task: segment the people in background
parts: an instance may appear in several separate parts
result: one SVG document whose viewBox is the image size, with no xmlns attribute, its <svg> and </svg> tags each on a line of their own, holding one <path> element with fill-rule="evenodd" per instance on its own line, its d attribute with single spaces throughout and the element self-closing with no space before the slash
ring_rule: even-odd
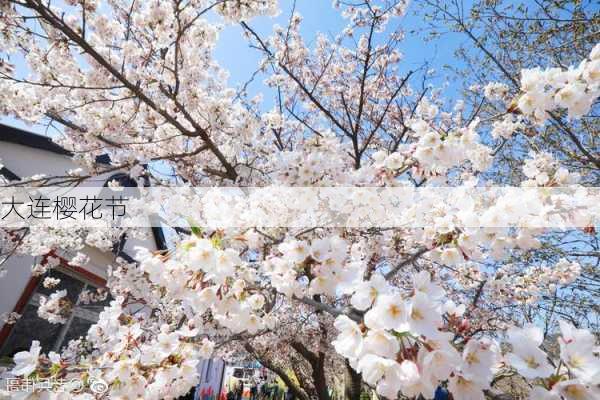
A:
<svg viewBox="0 0 600 400">
<path fill-rule="evenodd" d="M 288 387 L 287 391 L 285 395 L 285 400 L 295 400 L 295 396 L 292 390 Z"/>
<path fill-rule="evenodd" d="M 259 400 L 257 399 L 258 391 L 258 384 L 255 378 L 252 378 L 250 382 L 250 399 L 253 400 Z"/>
<path fill-rule="evenodd" d="M 234 399 L 237 400 L 242 400 L 244 387 L 243 384 L 244 383 L 240 380 L 237 381 L 239 382 L 236 382 L 234 390 Z"/>
<path fill-rule="evenodd" d="M 259 398 L 262 400 L 266 399 L 268 396 L 268 386 L 266 378 L 262 378 L 259 384 L 258 390 L 259 394 Z"/>
</svg>

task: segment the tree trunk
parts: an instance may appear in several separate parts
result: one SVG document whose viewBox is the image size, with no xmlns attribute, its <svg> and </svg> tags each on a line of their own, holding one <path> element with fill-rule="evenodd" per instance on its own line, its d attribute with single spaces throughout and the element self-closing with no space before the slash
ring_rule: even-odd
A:
<svg viewBox="0 0 600 400">
<path fill-rule="evenodd" d="M 295 341 L 290 344 L 303 358 L 307 360 L 310 365 L 312 370 L 311 375 L 316 394 L 319 400 L 330 400 L 325 371 L 325 355 L 322 351 L 317 354 L 311 351 L 301 343 Z"/>
<path fill-rule="evenodd" d="M 346 400 L 360 400 L 362 381 L 361 375 L 352 368 L 347 360 L 345 360 L 345 378 L 344 382 L 345 384 L 345 388 L 344 392 Z"/>
<path fill-rule="evenodd" d="M 254 355 L 259 362 L 265 367 L 273 372 L 279 376 L 285 384 L 293 393 L 295 397 L 299 400 L 310 400 L 306 392 L 293 381 L 288 375 L 284 369 L 265 358 L 261 357 L 249 343 L 246 343 L 244 346 L 245 350 Z"/>
<path fill-rule="evenodd" d="M 329 392 L 326 379 L 324 366 L 325 362 L 325 353 L 319 352 L 318 360 L 316 364 L 312 366 L 313 370 L 312 374 L 315 388 L 319 400 L 330 400 Z"/>
</svg>

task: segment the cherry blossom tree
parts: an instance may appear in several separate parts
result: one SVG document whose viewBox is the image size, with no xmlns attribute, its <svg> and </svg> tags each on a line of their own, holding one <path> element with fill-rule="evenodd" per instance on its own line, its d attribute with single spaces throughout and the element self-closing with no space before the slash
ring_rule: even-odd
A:
<svg viewBox="0 0 600 400">
<path fill-rule="evenodd" d="M 293 10 L 285 27 L 274 26 L 272 36 L 262 37 L 252 25 L 253 17 L 277 14 L 277 0 L 63 1 L 13 0 L 0 2 L 0 111 L 22 120 L 60 128 L 59 143 L 72 152 L 82 169 L 63 176 L 27 176 L 18 185 L 78 184 L 99 174 L 118 170 L 157 186 L 271 187 L 468 188 L 503 184 L 497 157 L 504 143 L 494 146 L 493 137 L 509 143 L 523 126 L 563 125 L 567 139 L 600 96 L 600 44 L 569 65 L 522 69 L 509 75 L 515 86 L 511 100 L 502 84 L 495 81 L 476 90 L 488 98 L 508 102 L 507 111 L 483 120 L 460 99 L 449 106 L 441 90 L 430 90 L 426 68 L 407 70 L 402 61 L 402 19 L 410 4 L 399 0 L 334 1 L 334 5 L 348 24 L 334 37 L 320 34 L 310 46 L 301 35 L 302 17 Z M 597 286 L 580 284 L 598 272 L 588 253 L 579 259 L 568 245 L 569 235 L 596 235 L 594 213 L 579 215 L 584 224 L 570 230 L 463 226 L 448 216 L 443 204 L 425 203 L 406 208 L 406 215 L 422 215 L 426 223 L 420 228 L 345 227 L 211 229 L 190 223 L 167 252 L 154 252 L 140 247 L 133 263 L 117 257 L 109 270 L 108 288 L 113 299 L 83 340 L 72 341 L 62 353 L 41 354 L 39 342 L 15 356 L 15 377 L 80 377 L 85 387 L 62 387 L 72 399 L 100 398 L 93 388 L 100 381 L 109 387 L 104 398 L 177 398 L 198 382 L 196 367 L 200 359 L 213 356 L 254 358 L 280 377 L 300 399 L 330 400 L 328 389 L 341 374 L 346 374 L 346 396 L 356 400 L 365 387 L 386 398 L 433 398 L 436 392 L 450 392 L 454 399 L 502 398 L 507 378 L 518 380 L 531 399 L 593 399 L 600 396 L 600 362 L 596 337 L 585 328 L 597 329 Z M 63 228 L 1 229 L 1 240 L 8 253 L 36 254 L 40 260 L 33 272 L 44 275 L 68 251 L 79 251 L 86 245 L 109 249 L 123 230 Z M 251 75 L 263 77 L 276 107 L 266 111 L 261 98 L 227 86 L 227 72 L 212 55 L 219 40 L 220 23 L 241 25 L 245 39 L 263 58 Z M 521 143 L 528 157 L 520 166 L 521 178 L 509 183 L 521 188 L 585 187 L 590 180 L 554 153 Z M 544 322 L 531 313 L 548 296 L 570 292 L 587 319 L 554 313 Z M 62 323 L 70 305 L 59 282 L 46 278 L 43 283 L 57 291 L 42 302 L 37 314 L 53 323 Z M 531 198 L 509 198 L 485 211 L 490 224 L 535 203 Z M 594 163 L 595 156 L 585 147 L 576 158 Z M 100 166 L 93 161 L 98 155 L 109 154 L 111 166 Z M 14 59 L 28 66 L 25 76 L 14 67 Z M 560 352 L 546 351 L 549 339 L 559 344 Z M 553 256 L 544 259 L 541 246 L 552 248 Z M 88 302 L 103 297 L 88 293 Z M 477 211 L 465 205 L 464 214 Z"/>
<path fill-rule="evenodd" d="M 521 98 L 521 70 L 575 65 L 588 54 L 598 41 L 596 30 L 586 28 L 598 24 L 600 15 L 594 2 L 556 1 L 552 2 L 486 1 L 467 2 L 453 1 L 443 2 L 426 0 L 418 3 L 418 15 L 427 21 L 426 27 L 421 33 L 429 38 L 432 46 L 438 41 L 446 40 L 449 32 L 460 36 L 461 43 L 454 53 L 459 61 L 453 67 L 455 81 L 460 82 L 466 102 L 482 120 L 482 128 L 491 130 L 490 144 L 497 149 L 495 178 L 512 185 L 518 184 L 524 177 L 521 166 L 530 156 L 530 150 L 550 153 L 563 167 L 580 174 L 581 184 L 597 186 L 599 176 L 597 159 L 598 105 L 597 100 L 577 118 L 566 109 L 555 109 L 543 124 L 522 117 L 516 104 Z M 600 279 L 594 268 L 585 268 L 573 290 L 559 291 L 542 296 L 528 313 L 546 316 L 544 320 L 551 324 L 557 313 L 563 318 L 575 317 L 571 322 L 587 318 L 584 310 L 595 305 L 588 301 L 587 293 L 594 293 Z M 568 231 L 541 237 L 541 245 L 525 263 L 554 263 L 563 257 L 585 259 L 592 264 L 597 260 L 596 234 Z M 572 246 L 554 246 L 566 242 L 578 244 Z"/>
<path fill-rule="evenodd" d="M 513 100 L 518 99 L 520 85 L 519 78 L 521 69 L 575 65 L 588 54 L 597 42 L 597 33 L 585 27 L 597 25 L 600 16 L 594 2 L 585 1 L 577 2 L 564 1 L 544 2 L 496 1 L 492 2 L 478 1 L 467 4 L 460 1 L 443 2 L 427 0 L 418 4 L 420 15 L 429 22 L 424 32 L 433 40 L 446 38 L 445 31 L 457 32 L 464 41 L 455 53 L 460 62 L 453 68 L 464 84 L 465 98 L 478 110 L 483 120 L 505 112 Z M 521 158 L 519 148 L 525 139 L 568 163 L 571 170 L 580 172 L 590 184 L 597 185 L 597 146 L 593 139 L 596 128 L 596 110 L 592 108 L 575 122 L 562 110 L 555 110 L 548 118 L 548 123 L 541 125 L 520 121 L 521 125 L 513 132 L 512 140 L 507 142 L 499 152 L 499 159 L 506 153 L 506 162 Z M 489 124 L 497 124 L 495 139 L 504 140 L 502 119 L 492 119 Z M 519 116 L 513 114 L 505 116 L 514 120 Z"/>
</svg>

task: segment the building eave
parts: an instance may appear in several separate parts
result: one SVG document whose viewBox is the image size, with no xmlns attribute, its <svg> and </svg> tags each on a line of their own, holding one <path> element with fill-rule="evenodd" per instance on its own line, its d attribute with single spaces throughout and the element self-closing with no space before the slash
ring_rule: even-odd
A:
<svg viewBox="0 0 600 400">
<path fill-rule="evenodd" d="M 0 141 L 16 144 L 32 148 L 39 149 L 66 156 L 72 156 L 73 154 L 52 141 L 50 138 L 3 124 L 0 124 Z"/>
<path fill-rule="evenodd" d="M 0 124 L 0 142 L 5 142 L 50 152 L 56 154 L 71 157 L 75 155 L 54 142 L 48 137 L 37 134 L 4 124 Z M 99 164 L 110 164 L 110 158 L 107 154 L 103 154 L 96 157 L 96 162 Z"/>
</svg>

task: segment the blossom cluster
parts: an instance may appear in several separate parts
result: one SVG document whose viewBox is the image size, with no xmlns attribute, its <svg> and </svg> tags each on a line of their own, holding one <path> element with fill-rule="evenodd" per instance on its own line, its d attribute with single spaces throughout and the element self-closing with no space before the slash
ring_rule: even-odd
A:
<svg viewBox="0 0 600 400">
<path fill-rule="evenodd" d="M 583 61 L 576 67 L 572 67 L 566 70 L 559 68 L 551 68 L 543 70 L 539 68 L 522 70 L 520 83 L 523 94 L 518 100 L 518 107 L 525 115 L 533 117 L 536 122 L 541 123 L 548 119 L 548 112 L 561 108 L 566 109 L 570 118 L 578 118 L 588 113 L 595 100 L 600 94 L 600 45 L 596 45 L 589 55 L 589 59 Z"/>
<path fill-rule="evenodd" d="M 225 17 L 226 20 L 233 22 L 245 21 L 259 15 L 267 15 L 274 16 L 279 13 L 277 0 L 241 0 L 239 1 L 225 1 L 218 3 L 216 8 L 218 13 Z"/>
<path fill-rule="evenodd" d="M 372 297 L 361 305 L 367 310 L 362 326 L 345 316 L 336 318 L 336 327 L 340 332 L 333 344 L 338 352 L 349 359 L 358 371 L 362 373 L 366 382 L 376 387 L 377 393 L 388 398 L 396 398 L 399 391 L 406 397 L 418 397 L 433 398 L 437 388 L 442 381 L 449 380 L 449 389 L 456 398 L 474 398 L 479 392 L 479 398 L 483 398 L 482 390 L 487 389 L 499 361 L 499 347 L 494 341 L 487 339 L 471 339 L 465 344 L 462 354 L 450 343 L 455 334 L 449 329 L 450 321 L 460 320 L 460 315 L 444 313 L 441 302 L 446 292 L 431 280 L 428 272 L 423 271 L 414 277 L 410 296 L 401 293 L 386 284 L 377 283 L 381 280 L 374 276 L 371 288 Z M 444 330 L 438 329 L 446 325 Z"/>
<path fill-rule="evenodd" d="M 568 322 L 560 321 L 561 336 L 557 338 L 560 346 L 560 354 L 552 357 L 542 350 L 544 338 L 542 330 L 531 323 L 520 329 L 515 327 L 507 331 L 508 341 L 512 348 L 512 352 L 508 353 L 505 358 L 505 363 L 513 368 L 522 376 L 527 379 L 541 379 L 542 386 L 534 386 L 530 394 L 530 399 L 552 400 L 569 399 L 593 399 L 600 396 L 599 382 L 600 370 L 600 357 L 597 353 L 600 349 L 596 343 L 596 337 L 588 330 L 576 328 Z"/>
<path fill-rule="evenodd" d="M 12 375 L 26 377 L 36 370 L 39 376 L 55 376 L 60 373 L 68 378 L 79 377 L 79 373 L 71 367 L 80 363 L 87 363 L 86 373 L 89 377 L 85 381 L 91 384 L 96 380 L 106 381 L 110 388 L 109 398 L 137 398 L 160 399 L 170 396 L 177 397 L 186 393 L 189 387 L 198 382 L 198 375 L 196 365 L 201 357 L 208 357 L 212 351 L 212 345 L 204 342 L 199 349 L 190 341 L 197 331 L 187 328 L 175 330 L 165 324 L 159 326 L 159 334 L 151 340 L 139 322 L 123 315 L 122 305 L 124 299 L 119 297 L 101 313 L 98 323 L 94 325 L 88 334 L 87 339 L 97 350 L 111 349 L 111 352 L 91 354 L 93 358 L 80 359 L 81 353 L 77 351 L 68 360 L 68 350 L 61 356 L 50 351 L 47 358 L 40 354 L 39 342 L 33 342 L 31 349 L 17 354 L 14 359 L 16 366 L 12 371 Z M 75 399 L 94 399 L 95 392 L 87 385 L 83 387 L 72 387 L 70 396 Z M 68 387 L 63 389 L 69 392 Z"/>
<path fill-rule="evenodd" d="M 574 282 L 581 274 L 582 267 L 578 263 L 569 261 L 565 259 L 561 259 L 551 267 L 546 265 L 538 266 L 532 266 L 522 271 L 513 264 L 506 264 L 497 270 L 488 284 L 488 289 L 492 292 L 492 296 L 499 302 L 512 302 L 533 303 L 538 302 L 541 296 L 552 294 L 557 288 L 562 287 Z"/>
<path fill-rule="evenodd" d="M 66 322 L 72 305 L 66 297 L 67 295 L 67 290 L 61 290 L 51 294 L 49 297 L 41 296 L 40 301 L 40 305 L 37 311 L 39 317 L 44 319 L 54 324 L 59 323 L 61 324 Z"/>
</svg>

